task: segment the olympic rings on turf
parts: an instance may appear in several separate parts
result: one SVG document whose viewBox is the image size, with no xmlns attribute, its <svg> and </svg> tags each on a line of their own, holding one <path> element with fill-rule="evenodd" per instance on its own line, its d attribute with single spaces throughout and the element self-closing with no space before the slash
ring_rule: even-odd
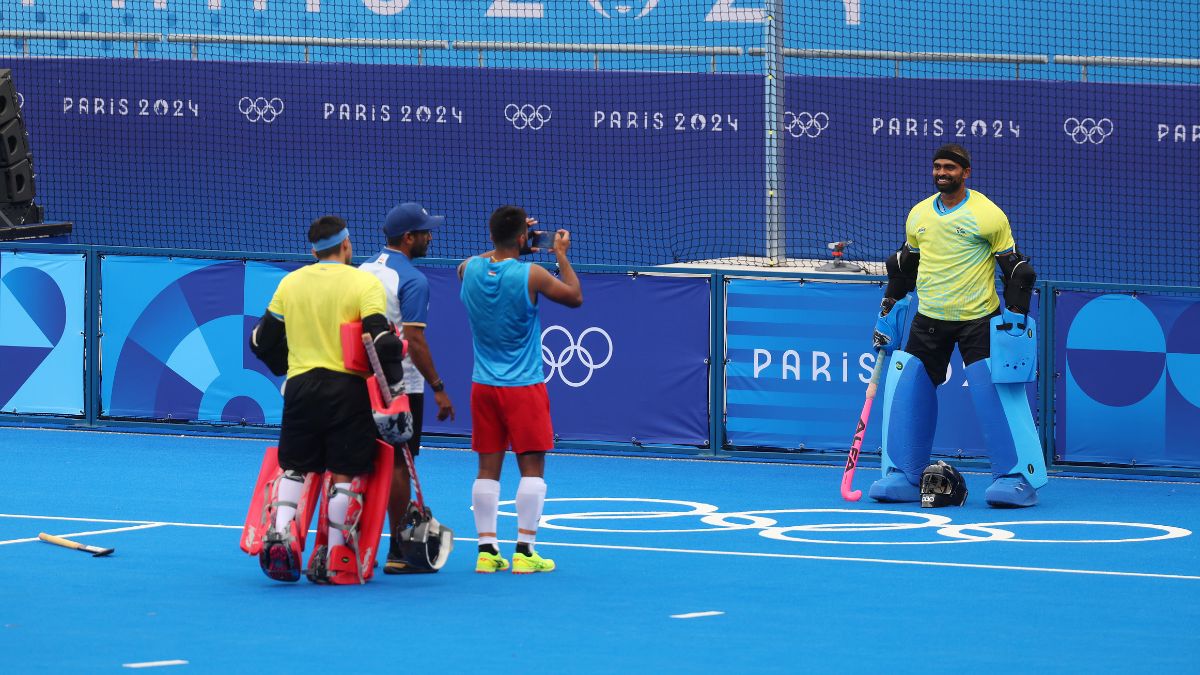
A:
<svg viewBox="0 0 1200 675">
<path fill-rule="evenodd" d="M 568 531 L 619 534 L 644 534 L 757 530 L 760 536 L 774 540 L 801 543 L 878 546 L 955 544 L 993 542 L 1071 544 L 1133 543 L 1173 539 L 1191 536 L 1191 530 L 1167 525 L 1106 521 L 1063 520 L 1005 521 L 955 524 L 950 517 L 940 513 L 875 509 L 781 509 L 720 512 L 715 505 L 692 501 L 648 498 L 571 497 L 546 499 L 546 502 L 630 502 L 684 507 L 689 510 L 660 509 L 640 511 L 585 511 L 544 514 L 540 522 L 541 528 Z M 1120 538 L 1038 539 L 1018 537 L 1012 529 L 1027 526 L 1075 526 L 1154 530 L 1160 534 Z M 666 527 L 635 529 L 597 527 L 589 524 L 567 525 L 560 521 L 639 521 L 697 517 L 705 527 Z M 920 531 L 931 531 L 940 539 L 875 540 L 839 539 L 797 535 L 803 533 L 843 534 L 879 532 L 909 532 L 915 534 Z M 781 514 L 847 514 L 871 517 L 863 522 L 831 522 L 781 526 L 775 516 Z M 517 513 L 501 511 L 500 515 L 515 517 Z M 916 519 L 888 521 L 887 518 Z M 511 500 L 499 504 L 514 505 Z"/>
</svg>

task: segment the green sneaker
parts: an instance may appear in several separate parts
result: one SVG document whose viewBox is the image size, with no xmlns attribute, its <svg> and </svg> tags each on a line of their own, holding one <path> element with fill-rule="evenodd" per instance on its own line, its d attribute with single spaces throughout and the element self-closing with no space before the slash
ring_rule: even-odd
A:
<svg viewBox="0 0 1200 675">
<path fill-rule="evenodd" d="M 480 552 L 477 559 L 476 570 L 477 573 L 492 573 L 509 569 L 509 561 L 504 558 L 499 554 L 493 554 L 484 552 Z"/>
<path fill-rule="evenodd" d="M 530 555 L 526 555 L 519 553 L 514 553 L 512 573 L 517 574 L 526 574 L 540 572 L 553 572 L 556 568 L 554 561 L 551 559 L 542 558 L 536 551 L 532 551 Z"/>
</svg>

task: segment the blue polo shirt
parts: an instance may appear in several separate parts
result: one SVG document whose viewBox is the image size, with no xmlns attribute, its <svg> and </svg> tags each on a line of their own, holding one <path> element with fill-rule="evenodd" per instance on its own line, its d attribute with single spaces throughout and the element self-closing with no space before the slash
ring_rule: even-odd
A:
<svg viewBox="0 0 1200 675">
<path fill-rule="evenodd" d="M 400 327 L 417 326 L 424 328 L 427 324 L 429 309 L 429 283 L 425 275 L 416 268 L 404 253 L 385 247 L 381 252 L 359 267 L 374 275 L 383 283 L 386 295 L 388 320 Z M 410 356 L 406 354 L 404 362 L 406 392 L 412 394 L 422 394 L 424 390 L 424 378 L 413 365 Z"/>
</svg>

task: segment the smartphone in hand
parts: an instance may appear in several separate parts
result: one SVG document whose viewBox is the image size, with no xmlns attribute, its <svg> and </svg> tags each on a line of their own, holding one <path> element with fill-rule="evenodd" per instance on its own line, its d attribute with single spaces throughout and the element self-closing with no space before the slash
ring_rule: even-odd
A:
<svg viewBox="0 0 1200 675">
<path fill-rule="evenodd" d="M 528 236 L 527 245 L 531 248 L 536 248 L 546 250 L 553 248 L 556 233 L 553 231 L 531 230 Z"/>
</svg>

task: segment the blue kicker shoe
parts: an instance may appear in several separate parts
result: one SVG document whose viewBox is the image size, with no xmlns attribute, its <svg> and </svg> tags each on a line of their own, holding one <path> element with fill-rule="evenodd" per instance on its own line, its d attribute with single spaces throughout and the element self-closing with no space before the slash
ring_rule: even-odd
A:
<svg viewBox="0 0 1200 675">
<path fill-rule="evenodd" d="M 1038 503 L 1037 493 L 1022 473 L 998 477 L 985 492 L 985 500 L 990 506 L 1000 508 L 1018 508 L 1034 506 Z"/>
<path fill-rule="evenodd" d="M 889 503 L 920 502 L 920 488 L 908 481 L 905 473 L 896 469 L 891 469 L 886 476 L 872 483 L 869 489 L 868 496 L 876 501 Z"/>
</svg>

